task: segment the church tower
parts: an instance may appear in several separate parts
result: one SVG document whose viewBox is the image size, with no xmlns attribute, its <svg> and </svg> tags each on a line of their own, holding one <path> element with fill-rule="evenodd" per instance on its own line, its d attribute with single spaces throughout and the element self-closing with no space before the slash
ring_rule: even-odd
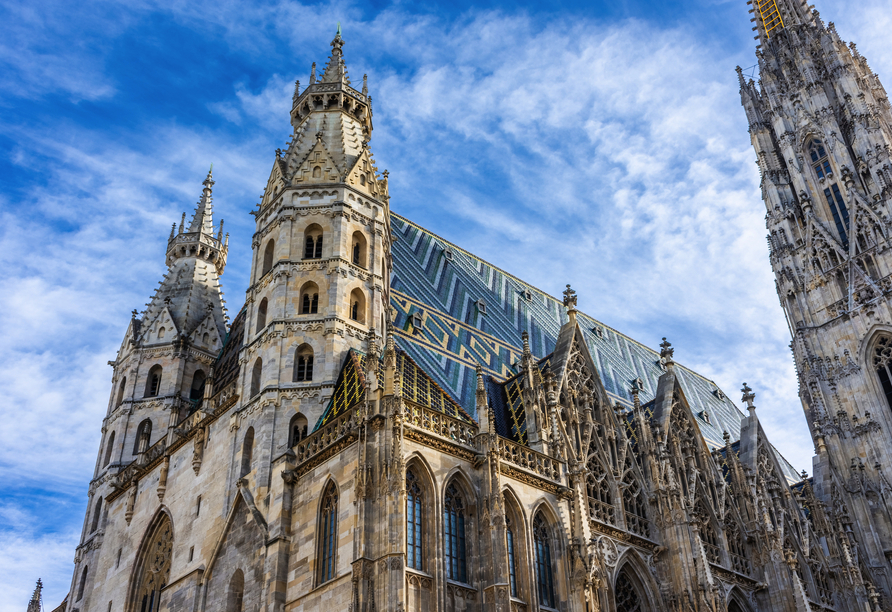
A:
<svg viewBox="0 0 892 612">
<path fill-rule="evenodd" d="M 892 598 L 892 583 L 888 570 L 892 549 L 892 362 L 892 255 L 890 248 L 892 181 L 892 115 L 887 93 L 854 44 L 845 44 L 832 23 L 825 25 L 817 12 L 798 0 L 751 0 L 760 82 L 747 81 L 738 66 L 741 95 L 761 176 L 770 251 L 778 294 L 790 328 L 803 405 L 815 446 L 813 490 L 827 512 L 822 530 L 836 530 L 859 544 L 861 553 L 840 551 L 847 567 L 840 568 L 849 585 L 872 583 Z"/>
<path fill-rule="evenodd" d="M 81 539 L 75 558 L 76 570 L 71 592 L 80 600 L 87 595 L 97 575 L 97 559 L 103 538 L 108 510 L 102 502 L 119 484 L 114 477 L 128 464 L 146 465 L 158 459 L 164 445 L 158 443 L 176 436 L 177 425 L 202 408 L 206 392 L 205 385 L 227 332 L 226 312 L 219 278 L 225 267 L 228 249 L 228 236 L 223 237 L 223 222 L 214 228 L 212 201 L 213 178 L 210 171 L 203 183 L 202 196 L 187 227 L 185 212 L 179 225 L 172 226 L 166 249 L 167 272 L 141 316 L 135 311 L 115 360 L 108 363 L 113 367 L 112 387 L 93 479 L 90 484 L 88 506 Z M 163 501 L 166 474 L 167 458 L 158 496 Z M 128 525 L 134 511 L 130 504 L 124 517 Z"/>
<path fill-rule="evenodd" d="M 327 65 L 318 80 L 314 62 L 308 87 L 302 92 L 297 81 L 290 115 L 293 132 L 285 150 L 278 150 L 259 207 L 251 213 L 256 217 L 251 278 L 246 297 L 247 315 L 245 345 L 241 358 L 244 376 L 243 405 L 256 398 L 261 407 L 274 402 L 296 419 L 292 435 L 305 436 L 321 415 L 349 349 L 365 352 L 370 337 L 384 330 L 388 302 L 390 234 L 386 171 L 379 176 L 368 144 L 372 134 L 372 108 L 365 77 L 361 91 L 352 86 L 342 54 L 343 41 L 339 29 L 331 43 L 332 51 Z"/>
</svg>

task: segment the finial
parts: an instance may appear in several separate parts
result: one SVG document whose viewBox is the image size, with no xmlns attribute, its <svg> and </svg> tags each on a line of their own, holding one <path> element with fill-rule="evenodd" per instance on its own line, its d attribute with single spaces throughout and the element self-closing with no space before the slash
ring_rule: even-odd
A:
<svg viewBox="0 0 892 612">
<path fill-rule="evenodd" d="M 577 296 L 575 290 L 572 289 L 570 284 L 566 284 L 566 289 L 563 293 L 564 300 L 563 301 L 564 306 L 570 309 L 575 309 L 577 302 Z"/>
<path fill-rule="evenodd" d="M 175 233 L 176 225 L 174 222 L 172 225 L 171 232 L 169 237 L 169 241 L 174 239 Z"/>
<path fill-rule="evenodd" d="M 182 213 L 181 222 L 179 228 L 179 233 L 182 234 L 184 230 L 184 225 L 186 213 L 184 212 Z"/>
<path fill-rule="evenodd" d="M 529 334 L 525 329 L 522 333 L 523 358 L 523 359 L 527 360 L 531 358 L 531 353 L 529 341 Z"/>
<path fill-rule="evenodd" d="M 808 473 L 803 469 L 800 474 L 802 480 L 807 480 L 808 478 Z"/>
<path fill-rule="evenodd" d="M 674 364 L 674 349 L 669 341 L 668 342 L 666 337 L 663 337 L 660 345 L 661 351 L 660 355 L 661 359 L 661 363 L 666 366 Z"/>
<path fill-rule="evenodd" d="M 224 220 L 221 219 L 219 227 L 218 235 L 217 240 L 218 242 L 222 241 L 223 233 Z"/>
<path fill-rule="evenodd" d="M 135 309 L 133 309 L 131 313 L 132 317 L 132 319 L 136 319 L 138 315 L 138 311 Z"/>
<path fill-rule="evenodd" d="M 745 381 L 741 390 L 743 394 L 742 401 L 746 404 L 751 416 L 755 416 L 755 407 L 753 402 L 755 395 L 751 389 Z"/>
<path fill-rule="evenodd" d="M 484 381 L 483 369 L 481 364 L 477 363 L 475 367 L 476 376 L 477 380 L 477 393 L 481 392 L 485 390 Z"/>
<path fill-rule="evenodd" d="M 363 74 L 363 81 L 362 94 L 365 96 L 369 95 L 368 94 L 367 74 Z"/>
<path fill-rule="evenodd" d="M 310 81 L 310 85 L 313 85 L 316 81 L 316 64 L 314 61 L 312 64 L 311 70 Z"/>
<path fill-rule="evenodd" d="M 745 79 L 742 68 L 738 65 L 737 67 L 736 65 L 736 70 L 741 88 L 744 88 L 746 84 Z"/>
<path fill-rule="evenodd" d="M 337 28 L 336 37 L 340 37 L 341 35 L 341 26 L 339 21 L 337 24 Z"/>
<path fill-rule="evenodd" d="M 295 83 L 295 87 L 293 97 L 293 104 L 296 104 L 298 97 L 299 99 L 300 91 L 300 81 L 296 79 Z"/>
<path fill-rule="evenodd" d="M 726 447 L 729 447 L 731 443 L 731 437 L 728 431 L 724 429 L 723 434 L 723 440 L 725 444 Z"/>
</svg>

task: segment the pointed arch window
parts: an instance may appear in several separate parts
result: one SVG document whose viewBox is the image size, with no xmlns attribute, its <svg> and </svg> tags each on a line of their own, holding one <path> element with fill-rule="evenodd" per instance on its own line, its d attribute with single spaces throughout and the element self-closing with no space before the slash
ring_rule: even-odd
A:
<svg viewBox="0 0 892 612">
<path fill-rule="evenodd" d="M 119 406 L 123 403 L 126 384 L 127 380 L 126 376 L 122 378 L 119 388 L 116 402 L 115 407 Z"/>
<path fill-rule="evenodd" d="M 587 494 L 589 503 L 590 517 L 595 520 L 614 525 L 615 519 L 615 509 L 610 489 L 609 476 L 594 454 L 589 459 L 587 465 L 588 469 L 586 479 Z"/>
<path fill-rule="evenodd" d="M 751 572 L 751 567 L 740 530 L 736 523 L 731 522 L 727 527 L 725 531 L 728 544 L 729 554 L 733 569 L 739 573 L 749 575 Z"/>
<path fill-rule="evenodd" d="M 116 432 L 112 431 L 109 436 L 107 443 L 105 454 L 105 458 L 103 463 L 103 467 L 106 467 L 110 464 L 113 454 L 115 439 L 115 433 Z"/>
<path fill-rule="evenodd" d="M 256 328 L 255 333 L 260 334 L 266 326 L 268 302 L 267 298 L 263 298 L 258 306 Z"/>
<path fill-rule="evenodd" d="M 407 566 L 413 569 L 422 570 L 424 557 L 423 534 L 423 509 L 424 495 L 418 479 L 411 468 L 406 473 L 407 509 L 406 513 L 407 553 Z"/>
<path fill-rule="evenodd" d="M 301 287 L 301 299 L 300 314 L 314 314 L 318 313 L 319 297 L 319 288 L 314 282 L 308 282 Z"/>
<path fill-rule="evenodd" d="M 270 240 L 267 244 L 264 251 L 262 268 L 261 269 L 261 277 L 267 274 L 272 268 L 275 248 L 275 240 Z"/>
<path fill-rule="evenodd" d="M 253 454 L 254 436 L 254 431 L 253 427 L 249 427 L 245 435 L 243 442 L 241 458 L 240 478 L 245 477 L 251 470 Z"/>
<path fill-rule="evenodd" d="M 873 365 L 879 380 L 888 405 L 892 410 L 892 336 L 884 335 L 877 340 L 873 354 Z"/>
<path fill-rule="evenodd" d="M 444 510 L 444 534 L 447 576 L 449 579 L 465 583 L 467 582 L 465 525 L 465 514 L 463 500 L 455 484 L 450 484 L 446 491 Z"/>
<path fill-rule="evenodd" d="M 513 597 L 518 597 L 515 542 L 514 527 L 512 523 L 511 518 L 506 516 L 506 545 L 507 551 L 510 595 Z"/>
<path fill-rule="evenodd" d="M 241 569 L 237 569 L 232 576 L 228 588 L 226 612 L 242 612 L 243 608 L 244 588 L 244 574 Z"/>
<path fill-rule="evenodd" d="M 169 517 L 164 515 L 142 552 L 141 557 L 137 570 L 136 601 L 136 611 L 141 612 L 157 612 L 160 608 L 160 598 L 161 592 L 168 583 L 171 564 L 173 531 Z"/>
<path fill-rule="evenodd" d="M 640 486 L 633 476 L 629 472 L 623 482 L 623 494 L 624 516 L 627 528 L 633 532 L 645 537 L 649 537 L 649 524 L 647 518 L 644 496 Z"/>
<path fill-rule="evenodd" d="M 848 240 L 847 231 L 849 227 L 849 216 L 846 205 L 839 189 L 838 185 L 834 183 L 829 187 L 824 189 L 824 195 L 829 207 L 842 244 L 848 250 Z"/>
<path fill-rule="evenodd" d="M 699 523 L 700 529 L 700 536 L 708 561 L 715 564 L 721 564 L 721 559 L 718 538 L 712 523 L 710 515 L 704 503 L 700 500 L 698 500 L 694 510 L 694 514 Z"/>
<path fill-rule="evenodd" d="M 313 349 L 307 343 L 298 347 L 295 357 L 294 378 L 294 382 L 307 382 L 312 381 L 313 377 L 314 357 Z"/>
<path fill-rule="evenodd" d="M 102 496 L 97 496 L 96 502 L 94 508 L 93 515 L 90 532 L 94 532 L 98 529 L 100 522 L 101 517 L 102 501 Z"/>
<path fill-rule="evenodd" d="M 140 454 L 144 452 L 148 449 L 150 441 L 152 428 L 152 423 L 150 419 L 144 419 L 137 428 L 137 434 L 134 443 L 134 454 Z"/>
<path fill-rule="evenodd" d="M 190 391 L 189 400 L 196 401 L 203 399 L 206 381 L 206 375 L 204 371 L 199 369 L 193 375 L 192 382 L 190 386 Z"/>
<path fill-rule="evenodd" d="M 822 179 L 831 174 L 832 172 L 826 150 L 821 140 L 813 138 L 808 148 L 809 155 L 811 159 L 812 166 L 818 178 Z"/>
<path fill-rule="evenodd" d="M 626 568 L 623 568 L 617 578 L 614 591 L 616 600 L 616 612 L 643 612 L 645 608 L 642 603 L 641 595 L 633 582 L 627 574 Z"/>
<path fill-rule="evenodd" d="M 350 318 L 355 321 L 361 323 L 365 323 L 366 306 L 365 301 L 365 297 L 362 291 L 358 288 L 353 290 L 350 295 L 349 310 L 350 308 Z"/>
<path fill-rule="evenodd" d="M 551 540 L 548 526 L 540 511 L 536 516 L 533 523 L 533 534 L 535 557 L 535 570 L 538 589 L 539 605 L 552 608 L 556 607 L 556 602 L 554 590 L 554 578 L 553 573 Z"/>
<path fill-rule="evenodd" d="M 337 523 L 338 496 L 334 483 L 329 483 L 323 496 L 321 509 L 320 532 L 320 559 L 319 582 L 324 583 L 334 578 L 336 569 Z"/>
<path fill-rule="evenodd" d="M 322 227 L 317 224 L 313 224 L 308 226 L 304 233 L 305 237 L 304 248 L 304 259 L 319 259 L 322 257 L 323 237 Z"/>
<path fill-rule="evenodd" d="M 356 231 L 352 237 L 352 263 L 365 268 L 367 264 L 367 242 L 365 237 L 362 232 Z"/>
<path fill-rule="evenodd" d="M 85 566 L 81 574 L 78 588 L 76 601 L 80 601 L 83 597 L 85 589 L 88 572 L 88 566 Z"/>
<path fill-rule="evenodd" d="M 252 371 L 250 389 L 250 397 L 253 397 L 259 394 L 261 386 L 262 366 L 262 359 L 258 358 L 255 362 Z"/>
<path fill-rule="evenodd" d="M 155 397 L 160 393 L 162 376 L 163 370 L 161 365 L 155 365 L 150 370 L 147 379 L 144 397 Z"/>
</svg>

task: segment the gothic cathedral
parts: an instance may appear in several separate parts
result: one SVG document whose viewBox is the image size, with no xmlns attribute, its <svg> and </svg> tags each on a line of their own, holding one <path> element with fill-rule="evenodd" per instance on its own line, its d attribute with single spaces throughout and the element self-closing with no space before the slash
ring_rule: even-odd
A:
<svg viewBox="0 0 892 612">
<path fill-rule="evenodd" d="M 293 95 L 289 146 L 277 152 L 255 219 L 250 282 L 243 308 L 229 321 L 220 287 L 229 241 L 213 218 L 213 177 L 209 172 L 195 213 L 172 227 L 166 253 L 167 272 L 144 313 L 135 312 L 114 362 L 113 383 L 69 597 L 60 609 L 69 612 L 493 611 L 498 612 L 865 612 L 892 611 L 892 307 L 892 210 L 892 115 L 886 93 L 862 56 L 800 0 L 752 0 L 760 82 L 740 78 L 741 94 L 758 160 L 777 289 L 791 329 L 802 400 L 816 448 L 812 477 L 798 472 L 774 450 L 758 420 L 752 388 L 742 385 L 745 414 L 710 380 L 678 363 L 668 340 L 655 351 L 581 312 L 571 286 L 557 300 L 390 210 L 387 172 L 379 172 L 370 148 L 373 112 L 366 82 L 356 89 L 348 77 L 339 30 L 326 67 Z"/>
</svg>

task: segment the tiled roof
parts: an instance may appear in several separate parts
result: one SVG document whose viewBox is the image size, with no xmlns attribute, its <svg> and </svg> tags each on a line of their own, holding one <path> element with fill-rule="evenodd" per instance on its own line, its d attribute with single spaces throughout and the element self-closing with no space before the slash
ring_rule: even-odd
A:
<svg viewBox="0 0 892 612">
<path fill-rule="evenodd" d="M 523 330 L 528 332 L 533 355 L 546 356 L 554 350 L 560 328 L 568 320 L 562 300 L 549 295 L 400 216 L 391 213 L 392 228 L 397 239 L 393 246 L 394 269 L 391 284 L 391 303 L 396 311 L 395 325 L 400 344 L 416 363 L 471 414 L 475 414 L 476 364 L 481 364 L 485 372 L 501 383 L 516 376 L 522 352 L 519 347 Z M 631 407 L 630 387 L 633 380 L 640 378 L 644 384 L 640 400 L 645 403 L 653 399 L 662 370 L 658 352 L 618 332 L 581 311 L 577 316 L 591 354 L 606 389 L 612 400 Z M 714 382 L 679 364 L 675 369 L 709 448 L 723 446 L 723 432 L 727 430 L 734 440 L 739 438 L 742 413 L 718 388 Z M 780 458 L 789 477 L 797 473 L 786 461 Z M 508 399 L 491 397 L 491 401 L 511 403 Z"/>
</svg>

